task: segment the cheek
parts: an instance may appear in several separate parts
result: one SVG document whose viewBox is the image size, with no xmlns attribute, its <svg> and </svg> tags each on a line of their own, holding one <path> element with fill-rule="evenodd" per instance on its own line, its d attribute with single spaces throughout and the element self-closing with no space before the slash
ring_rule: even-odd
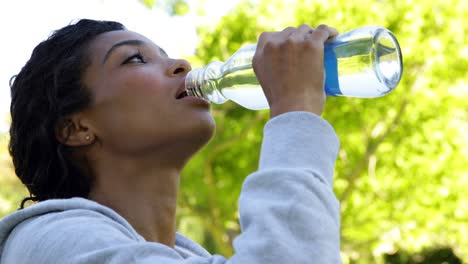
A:
<svg viewBox="0 0 468 264">
<path fill-rule="evenodd" d="M 142 67 L 136 66 L 116 70 L 110 73 L 104 71 L 100 74 L 100 78 L 94 80 L 94 89 L 92 89 L 95 95 L 96 101 L 97 103 L 111 100 L 119 100 L 123 97 L 137 98 L 139 96 L 142 98 L 153 98 L 158 94 L 163 92 L 165 86 L 164 82 L 168 79 L 164 76 L 160 67 L 152 66 Z"/>
<path fill-rule="evenodd" d="M 166 123 L 160 121 L 165 116 L 159 111 L 153 111 L 150 107 L 146 107 L 144 102 L 136 106 L 128 104 L 113 103 L 96 112 L 94 118 L 97 130 L 97 135 L 105 146 L 116 151 L 124 151 L 134 149 L 139 149 L 148 144 L 151 139 L 155 137 L 159 138 L 164 136 L 166 133 L 165 129 L 171 126 L 158 127 L 158 123 Z"/>
<path fill-rule="evenodd" d="M 124 97 L 123 100 L 129 99 L 133 99 L 139 101 L 156 100 L 159 98 L 164 97 L 164 93 L 167 93 L 167 84 L 164 83 L 165 79 L 158 71 L 142 70 L 140 71 L 120 74 L 115 77 L 110 83 L 109 87 L 112 91 L 116 97 Z"/>
<path fill-rule="evenodd" d="M 154 111 L 157 106 L 163 105 L 164 101 L 167 101 L 168 92 L 167 84 L 164 83 L 163 79 L 156 75 L 144 74 L 134 74 L 131 76 L 120 75 L 108 82 L 106 92 L 101 98 L 101 102 L 107 104 L 112 111 L 119 112 L 123 115 L 129 115 L 135 118 L 144 117 L 148 111 L 149 112 Z"/>
<path fill-rule="evenodd" d="M 149 129 L 152 123 L 157 120 L 165 117 L 165 106 L 168 106 L 168 95 L 170 94 L 161 78 L 154 75 L 145 74 L 143 75 L 133 75 L 132 78 L 124 78 L 127 76 L 119 76 L 106 83 L 102 92 L 96 98 L 95 109 L 96 107 L 96 120 L 103 126 L 103 130 L 118 131 L 123 130 L 129 133 L 134 130 L 143 132 Z"/>
</svg>

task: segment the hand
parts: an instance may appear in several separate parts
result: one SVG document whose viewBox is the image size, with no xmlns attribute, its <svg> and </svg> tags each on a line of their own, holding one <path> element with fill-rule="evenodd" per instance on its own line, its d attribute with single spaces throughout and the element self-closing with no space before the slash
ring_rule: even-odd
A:
<svg viewBox="0 0 468 264">
<path fill-rule="evenodd" d="M 280 32 L 265 32 L 260 35 L 255 55 L 253 59 L 253 67 L 256 75 L 264 91 L 270 107 L 270 116 L 273 117 L 286 112 L 295 111 L 308 111 L 320 115 L 323 113 L 326 95 L 324 89 L 325 72 L 323 63 L 324 59 L 324 42 L 328 39 L 338 34 L 337 30 L 324 24 L 314 29 L 307 25 L 302 25 L 297 28 L 289 27 Z"/>
</svg>

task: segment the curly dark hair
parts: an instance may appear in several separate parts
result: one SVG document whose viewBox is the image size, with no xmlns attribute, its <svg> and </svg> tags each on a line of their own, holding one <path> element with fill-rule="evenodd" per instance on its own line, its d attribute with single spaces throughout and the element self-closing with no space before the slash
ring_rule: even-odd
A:
<svg viewBox="0 0 468 264">
<path fill-rule="evenodd" d="M 90 41 L 98 35 L 110 31 L 125 30 L 124 26 L 118 22 L 83 19 L 78 21 L 53 32 L 47 39 L 36 46 L 29 60 L 17 75 L 12 77 L 10 82 L 11 92 L 11 118 L 9 150 L 12 158 L 16 174 L 29 190 L 30 196 L 23 199 L 19 208 L 24 208 L 25 202 L 60 198 L 85 197 L 89 195 L 91 179 L 71 158 L 71 148 L 59 142 L 56 138 L 55 130 L 58 122 L 62 122 L 66 117 L 83 109 L 89 105 L 92 99 L 90 92 L 82 83 L 82 74 L 90 62 L 88 47 Z"/>
</svg>

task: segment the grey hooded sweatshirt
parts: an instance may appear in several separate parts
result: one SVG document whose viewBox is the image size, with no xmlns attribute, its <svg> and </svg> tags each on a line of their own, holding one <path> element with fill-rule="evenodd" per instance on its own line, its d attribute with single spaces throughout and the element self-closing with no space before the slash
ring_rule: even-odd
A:
<svg viewBox="0 0 468 264">
<path fill-rule="evenodd" d="M 265 125 L 260 160 L 259 169 L 247 177 L 243 184 L 239 201 L 239 209 L 241 233 L 234 241 L 233 245 L 235 252 L 231 258 L 210 254 L 195 242 L 177 233 L 174 248 L 158 243 L 145 241 L 127 221 L 110 208 L 83 198 L 60 199 L 44 201 L 15 212 L 0 220 L 0 264 L 51 264 L 56 263 L 85 264 L 112 264 L 220 264 L 225 263 L 238 264 L 315 263 L 319 264 L 340 263 L 340 223 L 339 204 L 332 191 L 332 176 L 339 143 L 332 127 L 320 117 L 306 112 L 292 112 L 275 117 Z"/>
</svg>

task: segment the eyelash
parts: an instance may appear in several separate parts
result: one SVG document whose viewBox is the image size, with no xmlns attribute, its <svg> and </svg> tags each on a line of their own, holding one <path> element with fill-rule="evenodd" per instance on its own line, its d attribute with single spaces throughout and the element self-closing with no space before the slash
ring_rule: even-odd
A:
<svg viewBox="0 0 468 264">
<path fill-rule="evenodd" d="M 139 59 L 140 61 L 140 63 L 146 63 L 146 62 L 143 56 L 140 52 L 139 50 L 138 52 L 128 57 L 122 64 L 126 64 L 130 63 L 133 59 Z"/>
</svg>

